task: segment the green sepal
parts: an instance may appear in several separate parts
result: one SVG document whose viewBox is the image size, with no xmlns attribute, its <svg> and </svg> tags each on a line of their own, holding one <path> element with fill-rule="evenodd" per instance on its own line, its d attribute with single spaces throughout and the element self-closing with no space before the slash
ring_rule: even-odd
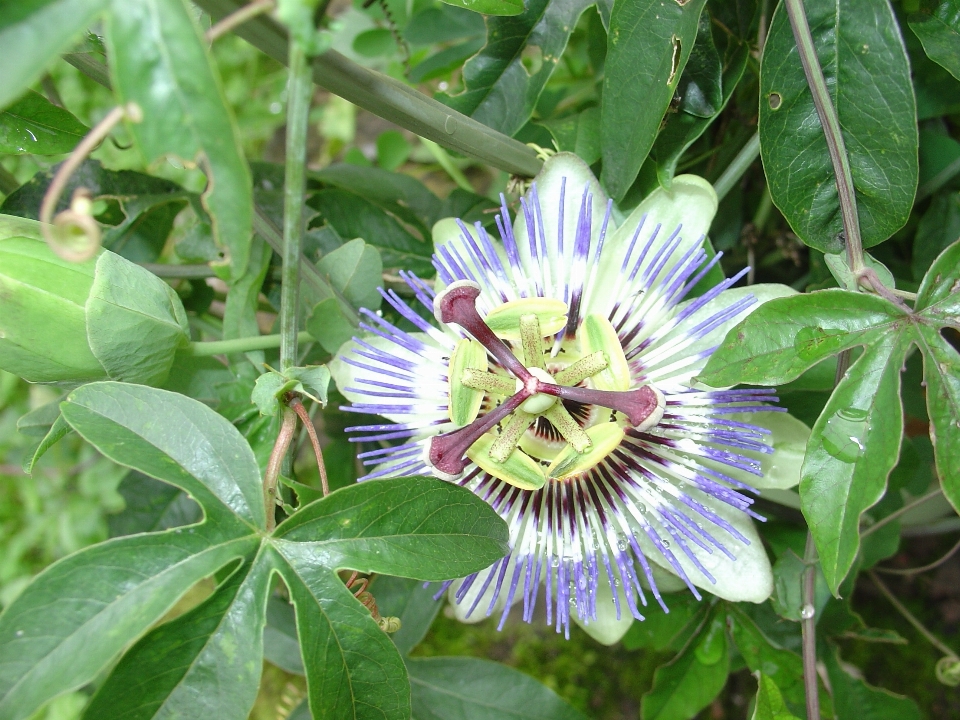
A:
<svg viewBox="0 0 960 720">
<path fill-rule="evenodd" d="M 491 457 L 490 452 L 495 441 L 493 436 L 486 434 L 474 443 L 467 451 L 467 456 L 484 471 L 514 486 L 524 490 L 535 490 L 541 488 L 547 482 L 542 466 L 519 449 L 515 449 L 503 463 L 497 462 Z"/>
<path fill-rule="evenodd" d="M 493 310 L 485 318 L 485 322 L 496 335 L 507 340 L 521 340 L 520 320 L 523 315 L 533 314 L 537 317 L 544 337 L 555 335 L 567 325 L 568 304 L 556 299 L 539 297 L 530 297 L 504 303 Z"/>
<path fill-rule="evenodd" d="M 609 422 L 596 425 L 585 430 L 592 443 L 583 454 L 577 452 L 572 445 L 567 444 L 554 460 L 547 470 L 548 476 L 552 479 L 562 480 L 577 474 L 583 473 L 592 468 L 609 455 L 623 440 L 625 433 L 620 424 L 615 422 Z"/>
<path fill-rule="evenodd" d="M 452 422 L 459 427 L 467 426 L 479 415 L 485 392 L 467 387 L 463 382 L 463 377 L 466 370 L 471 369 L 486 373 L 488 365 L 485 347 L 472 339 L 461 339 L 451 354 L 448 366 L 449 400 L 449 416 Z"/>
<path fill-rule="evenodd" d="M 584 319 L 580 331 L 582 353 L 586 355 L 595 352 L 602 352 L 608 366 L 591 377 L 596 388 L 611 391 L 627 391 L 630 387 L 630 370 L 619 338 L 615 329 L 605 316 L 598 314 L 589 314 Z"/>
</svg>

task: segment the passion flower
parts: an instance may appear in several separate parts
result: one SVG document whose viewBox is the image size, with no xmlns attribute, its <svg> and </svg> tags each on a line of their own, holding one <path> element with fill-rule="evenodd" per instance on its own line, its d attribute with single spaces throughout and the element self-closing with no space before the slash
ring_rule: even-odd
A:
<svg viewBox="0 0 960 720">
<path fill-rule="evenodd" d="M 602 642 L 616 642 L 648 601 L 648 593 L 667 611 L 662 593 L 685 585 L 699 598 L 699 587 L 731 600 L 764 601 L 773 588 L 770 565 L 750 518 L 753 487 L 790 486 L 795 478 L 763 479 L 764 460 L 774 451 L 767 422 L 775 413 L 773 392 L 766 389 L 711 389 L 698 386 L 695 377 L 728 330 L 762 300 L 794 292 L 783 286 L 732 287 L 744 273 L 727 279 L 694 298 L 691 293 L 719 259 L 708 259 L 702 243 L 718 204 L 711 185 L 696 176 L 677 176 L 670 190 L 657 190 L 620 223 L 591 171 L 575 156 L 560 154 L 547 161 L 511 224 L 505 202 L 497 221 L 501 242 L 494 241 L 481 226 L 446 219 L 434 227 L 436 284 L 403 274 L 416 301 L 436 317 L 437 326 L 422 317 L 394 291 L 382 292 L 388 304 L 419 331 L 408 332 L 373 312 L 365 312 L 367 337 L 355 339 L 343 347 L 332 371 L 353 412 L 382 415 L 390 422 L 350 428 L 369 449 L 359 455 L 372 470 L 364 479 L 429 473 L 467 487 L 492 505 L 510 526 L 511 553 L 484 571 L 447 584 L 459 618 L 478 619 L 497 611 L 502 625 L 513 605 L 522 602 L 523 619 L 531 621 L 541 587 L 545 594 L 547 622 L 566 632 L 572 618 Z"/>
</svg>

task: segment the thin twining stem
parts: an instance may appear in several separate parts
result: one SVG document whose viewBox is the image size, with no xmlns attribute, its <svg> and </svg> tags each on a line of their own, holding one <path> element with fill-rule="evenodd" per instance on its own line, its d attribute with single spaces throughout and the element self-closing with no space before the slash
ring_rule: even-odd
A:
<svg viewBox="0 0 960 720">
<path fill-rule="evenodd" d="M 869 527 L 863 530 L 860 534 L 861 539 L 864 538 L 918 506 L 923 504 L 943 494 L 940 487 L 912 501 L 896 511 L 878 521 Z"/>
<path fill-rule="evenodd" d="M 205 35 L 207 41 L 211 43 L 223 35 L 255 17 L 266 12 L 273 10 L 276 5 L 275 0 L 255 0 L 228 15 L 208 29 Z"/>
<path fill-rule="evenodd" d="M 886 574 L 908 576 L 923 573 L 936 568 L 942 565 L 955 555 L 960 548 L 960 541 L 958 541 L 944 556 L 933 562 L 923 566 L 912 568 L 899 569 L 875 566 L 875 571 Z"/>
<path fill-rule="evenodd" d="M 92 151 L 102 142 L 118 123 L 124 119 L 137 123 L 142 121 L 143 115 L 141 108 L 135 103 L 131 102 L 123 106 L 118 106 L 111 110 L 81 141 L 63 164 L 59 168 L 47 189 L 40 207 L 39 218 L 43 235 L 52 250 L 63 259 L 74 262 L 82 262 L 93 257 L 100 248 L 100 233 L 96 223 L 88 212 L 80 212 L 75 208 L 62 212 L 54 219 L 53 214 L 70 178 Z M 71 224 L 79 226 L 89 240 L 79 252 L 59 242 L 53 225 L 62 226 Z"/>
<path fill-rule="evenodd" d="M 807 715 L 808 718 L 819 720 L 820 714 L 818 679 L 816 667 L 816 635 L 815 592 L 817 552 L 812 534 L 808 530 L 804 556 L 805 569 L 802 577 L 801 600 L 802 658 Z"/>
<path fill-rule="evenodd" d="M 885 597 L 918 632 L 933 645 L 946 655 L 956 661 L 960 661 L 960 657 L 924 626 L 892 593 L 889 589 L 871 569 L 868 574 L 873 582 Z"/>
<path fill-rule="evenodd" d="M 283 462 L 291 445 L 295 432 L 297 416 L 293 409 L 283 405 L 281 424 L 276 440 L 269 459 L 263 481 L 264 500 L 266 512 L 266 530 L 271 533 L 276 527 L 276 508 L 277 484 Z"/>
<path fill-rule="evenodd" d="M 301 401 L 298 397 L 294 397 L 288 404 L 295 412 L 306 430 L 312 444 L 317 462 L 323 495 L 325 497 L 330 494 L 329 484 L 319 440 L 312 419 Z"/>
</svg>

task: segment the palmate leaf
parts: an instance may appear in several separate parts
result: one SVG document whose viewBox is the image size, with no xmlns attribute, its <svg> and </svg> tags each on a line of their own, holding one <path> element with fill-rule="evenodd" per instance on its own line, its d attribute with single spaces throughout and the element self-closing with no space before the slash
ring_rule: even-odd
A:
<svg viewBox="0 0 960 720">
<path fill-rule="evenodd" d="M 956 509 L 960 507 L 960 380 L 960 356 L 942 334 L 946 327 L 957 328 L 960 314 L 960 241 L 947 248 L 933 264 L 924 279 L 913 310 L 876 297 L 840 290 L 830 290 L 771 301 L 731 330 L 698 379 L 712 386 L 727 386 L 742 382 L 774 386 L 793 380 L 808 369 L 841 351 L 863 346 L 863 353 L 850 367 L 828 401 L 810 436 L 801 473 L 801 506 L 817 545 L 825 578 L 835 595 L 851 567 L 860 548 L 859 529 L 860 516 L 883 496 L 890 471 L 896 466 L 903 430 L 899 375 L 912 345 L 917 345 L 923 354 L 928 407 L 938 472 L 944 493 Z"/>
<path fill-rule="evenodd" d="M 184 490 L 204 508 L 204 522 L 163 532 L 122 537 L 83 550 L 47 568 L 0 616 L 0 717 L 21 720 L 52 697 L 90 682 L 129 647 L 93 700 L 87 718 L 172 717 L 197 713 L 197 698 L 204 698 L 210 715 L 227 720 L 246 718 L 253 703 L 263 657 L 262 639 L 271 574 L 281 573 L 297 608 L 297 627 L 310 651 L 302 658 L 310 687 L 310 701 L 318 717 L 404 719 L 409 716 L 409 688 L 400 654 L 335 572 L 339 569 L 371 570 L 435 581 L 480 570 L 505 554 L 507 527 L 487 504 L 462 488 L 429 478 L 386 480 L 347 487 L 291 516 L 275 536 L 267 536 L 260 475 L 251 448 L 232 424 L 196 400 L 162 390 L 110 382 L 87 384 L 70 394 L 60 408 L 66 421 L 106 457 Z M 150 630 L 191 586 L 233 563 L 237 566 L 205 603 L 173 621 Z M 423 554 L 416 552 L 419 534 L 423 533 Z"/>
</svg>

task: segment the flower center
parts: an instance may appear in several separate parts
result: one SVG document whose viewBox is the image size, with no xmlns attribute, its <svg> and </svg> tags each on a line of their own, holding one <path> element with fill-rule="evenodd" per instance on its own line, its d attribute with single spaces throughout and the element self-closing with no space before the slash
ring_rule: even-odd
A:
<svg viewBox="0 0 960 720">
<path fill-rule="evenodd" d="M 450 418 L 461 429 L 431 438 L 424 458 L 440 477 L 456 479 L 467 465 L 466 456 L 489 474 L 526 490 L 542 487 L 547 478 L 561 480 L 585 472 L 604 459 L 621 443 L 626 425 L 645 430 L 659 422 L 663 414 L 664 398 L 652 385 L 629 390 L 631 377 L 618 335 L 604 316 L 587 315 L 577 335 L 579 357 L 552 375 L 546 368 L 544 338 L 551 338 L 566 326 L 567 304 L 551 298 L 528 298 L 503 304 L 482 319 L 475 308 L 480 286 L 465 280 L 449 285 L 434 301 L 435 314 L 442 323 L 456 323 L 474 338 L 461 340 L 452 354 L 448 365 Z M 542 417 L 549 422 L 566 443 L 546 469 L 517 446 L 529 428 Z M 613 420 L 584 429 L 559 400 L 603 407 L 614 411 Z M 486 397 L 503 399 L 492 411 L 477 417 Z M 503 371 L 488 372 L 486 353 L 496 359 Z M 504 341 L 519 342 L 521 359 Z M 580 386 L 589 377 L 594 387 Z M 499 435 L 492 432 L 501 425 Z"/>
</svg>

